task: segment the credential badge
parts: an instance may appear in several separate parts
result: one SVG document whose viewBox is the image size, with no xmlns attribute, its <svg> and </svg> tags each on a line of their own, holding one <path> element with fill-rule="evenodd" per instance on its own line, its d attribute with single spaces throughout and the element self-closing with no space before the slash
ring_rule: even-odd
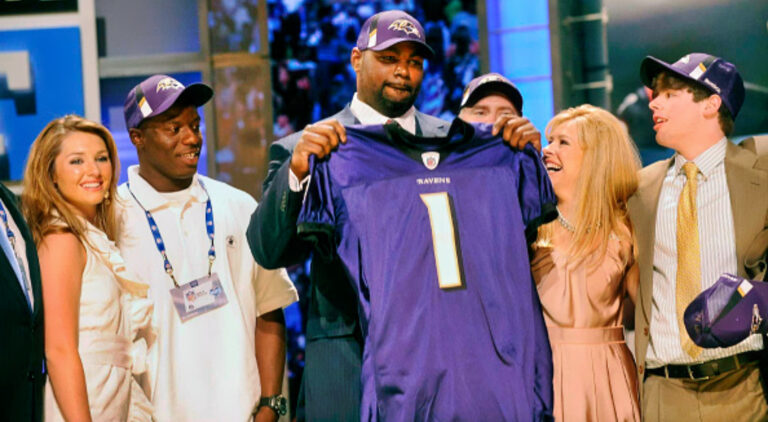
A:
<svg viewBox="0 0 768 422">
<path fill-rule="evenodd" d="M 428 170 L 434 170 L 438 165 L 440 160 L 440 156 L 439 152 L 431 151 L 421 153 L 423 163 Z"/>
</svg>

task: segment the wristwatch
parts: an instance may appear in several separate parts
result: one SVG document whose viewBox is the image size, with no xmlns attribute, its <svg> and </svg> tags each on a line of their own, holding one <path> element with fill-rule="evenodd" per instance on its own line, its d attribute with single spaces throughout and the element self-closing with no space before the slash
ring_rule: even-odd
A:
<svg viewBox="0 0 768 422">
<path fill-rule="evenodd" d="M 257 410 L 265 406 L 270 408 L 277 413 L 278 416 L 282 416 L 287 414 L 287 402 L 286 398 L 279 394 L 271 396 L 267 397 L 261 397 L 257 406 Z"/>
</svg>

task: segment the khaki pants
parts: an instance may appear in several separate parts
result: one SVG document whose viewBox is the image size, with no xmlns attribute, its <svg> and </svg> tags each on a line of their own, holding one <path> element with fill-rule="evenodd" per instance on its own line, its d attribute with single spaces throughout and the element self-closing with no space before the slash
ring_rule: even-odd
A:
<svg viewBox="0 0 768 422">
<path fill-rule="evenodd" d="M 654 422 L 668 421 L 673 422 L 689 421 L 706 422 L 735 422 L 768 421 L 768 408 L 764 394 L 758 367 L 755 363 L 705 381 L 697 381 L 681 379 L 670 379 L 653 375 L 648 376 L 643 383 L 642 415 L 643 421 Z"/>
</svg>

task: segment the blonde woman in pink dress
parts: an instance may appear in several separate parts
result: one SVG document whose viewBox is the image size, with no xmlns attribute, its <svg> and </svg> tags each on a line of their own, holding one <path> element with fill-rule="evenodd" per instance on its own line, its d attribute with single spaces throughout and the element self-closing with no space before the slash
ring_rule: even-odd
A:
<svg viewBox="0 0 768 422">
<path fill-rule="evenodd" d="M 622 321 L 626 298 L 634 299 L 638 282 L 638 270 L 634 259 L 633 232 L 627 213 L 626 203 L 637 187 L 637 175 L 640 165 L 635 147 L 622 124 L 607 111 L 590 105 L 584 105 L 558 113 L 548 125 L 546 133 L 549 144 L 543 151 L 544 161 L 558 200 L 559 219 L 540 228 L 538 239 L 535 243 L 532 265 L 552 348 L 554 376 L 554 416 L 557 421 L 639 421 L 638 386 L 633 358 L 624 341 Z"/>
</svg>

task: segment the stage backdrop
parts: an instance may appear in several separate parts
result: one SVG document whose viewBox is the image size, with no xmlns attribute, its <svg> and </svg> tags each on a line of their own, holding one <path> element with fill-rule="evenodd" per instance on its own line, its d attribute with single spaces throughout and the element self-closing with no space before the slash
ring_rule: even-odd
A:
<svg viewBox="0 0 768 422">
<path fill-rule="evenodd" d="M 84 114 L 84 96 L 80 30 L 76 27 L 31 29 L 0 31 L 0 180 L 21 180 L 28 151 L 36 136 L 49 120 L 68 113 Z"/>
</svg>

